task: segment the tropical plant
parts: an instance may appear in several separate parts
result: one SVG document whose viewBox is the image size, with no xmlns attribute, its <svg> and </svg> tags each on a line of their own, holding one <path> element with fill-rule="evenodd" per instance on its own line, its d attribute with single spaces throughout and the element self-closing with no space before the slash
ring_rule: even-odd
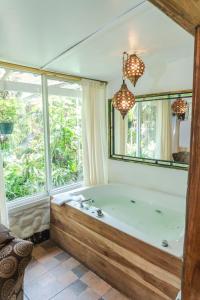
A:
<svg viewBox="0 0 200 300">
<path fill-rule="evenodd" d="M 44 130 L 42 109 L 40 96 L 36 96 L 25 102 L 18 93 L 16 100 L 13 100 L 14 110 L 6 108 L 7 114 L 7 120 L 16 119 L 13 133 L 9 136 L 8 140 L 3 143 L 1 148 L 4 159 L 4 174 L 6 186 L 6 193 L 8 201 L 21 197 L 33 195 L 40 192 L 44 192 L 46 179 L 45 170 L 44 137 L 43 129 Z M 77 121 L 77 106 L 76 99 L 69 99 L 65 97 L 61 98 L 55 96 L 49 96 L 49 103 L 50 138 L 52 181 L 54 187 L 59 187 L 82 179 L 81 141 L 80 122 L 80 115 Z M 0 98 L 0 111 L 6 112 L 2 110 L 3 105 Z"/>
<path fill-rule="evenodd" d="M 17 104 L 16 99 L 5 99 L 1 98 L 0 101 L 0 122 L 14 122 L 16 120 L 17 110 Z"/>
</svg>

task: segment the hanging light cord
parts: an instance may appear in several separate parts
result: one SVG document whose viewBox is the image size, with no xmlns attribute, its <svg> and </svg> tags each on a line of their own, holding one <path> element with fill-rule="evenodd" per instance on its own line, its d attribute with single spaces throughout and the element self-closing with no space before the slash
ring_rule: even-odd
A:
<svg viewBox="0 0 200 300">
<path fill-rule="evenodd" d="M 128 53 L 127 52 L 123 52 L 123 56 L 122 69 L 122 77 L 123 83 L 125 80 L 125 62 L 128 58 Z M 126 59 L 125 57 L 126 55 Z"/>
</svg>

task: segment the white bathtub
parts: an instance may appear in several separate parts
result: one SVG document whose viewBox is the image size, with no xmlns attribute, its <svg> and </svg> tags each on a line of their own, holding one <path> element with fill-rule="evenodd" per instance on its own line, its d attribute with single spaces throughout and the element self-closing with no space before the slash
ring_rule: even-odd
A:
<svg viewBox="0 0 200 300">
<path fill-rule="evenodd" d="M 73 191 L 74 195 L 82 194 L 86 199 L 90 198 L 94 200 L 92 207 L 84 203 L 84 208 L 81 208 L 79 203 L 73 201 L 68 204 L 90 215 L 97 219 L 96 208 L 101 208 L 103 212 L 103 216 L 100 220 L 124 232 L 161 249 L 177 257 L 182 257 L 183 252 L 183 248 L 185 220 L 185 199 L 182 197 L 173 196 L 168 194 L 122 184 L 109 184 L 107 185 L 103 185 L 83 188 Z M 162 243 L 165 239 L 168 243 L 168 247 L 164 247 Z"/>
</svg>

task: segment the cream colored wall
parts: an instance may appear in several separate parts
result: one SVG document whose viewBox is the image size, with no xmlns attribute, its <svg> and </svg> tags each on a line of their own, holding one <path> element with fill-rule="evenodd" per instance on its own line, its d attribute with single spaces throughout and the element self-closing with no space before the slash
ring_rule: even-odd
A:
<svg viewBox="0 0 200 300">
<path fill-rule="evenodd" d="M 168 194 L 185 197 L 187 188 L 187 178 L 188 172 L 180 170 L 166 168 L 153 166 L 137 163 L 118 161 L 109 159 L 108 162 L 109 182 L 114 182 L 127 184 L 134 185 L 148 189 L 156 190 L 157 191 L 161 191 Z"/>
</svg>

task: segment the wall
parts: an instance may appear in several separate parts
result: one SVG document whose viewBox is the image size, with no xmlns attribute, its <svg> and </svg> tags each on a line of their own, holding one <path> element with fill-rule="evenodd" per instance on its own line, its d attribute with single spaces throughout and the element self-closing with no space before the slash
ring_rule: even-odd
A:
<svg viewBox="0 0 200 300">
<path fill-rule="evenodd" d="M 136 185 L 176 195 L 185 196 L 187 188 L 187 171 L 178 170 L 166 168 L 150 166 L 142 164 L 118 161 L 109 159 L 108 162 L 108 173 L 109 182 L 118 182 Z M 190 49 L 190 55 L 174 60 L 167 64 L 166 64 L 159 60 L 157 64 L 150 63 L 146 64 L 146 70 L 145 74 L 138 82 L 135 89 L 129 84 L 128 85 L 129 89 L 136 95 L 150 93 L 163 92 L 181 90 L 192 89 L 193 58 L 192 52 Z M 109 82 L 107 90 L 107 99 L 112 98 L 113 94 L 120 88 L 121 82 L 121 77 L 120 76 Z"/>
<path fill-rule="evenodd" d="M 181 196 L 185 197 L 187 186 L 187 171 L 166 168 L 153 166 L 149 166 L 144 164 L 128 162 L 118 161 L 110 159 L 108 161 L 109 178 L 109 182 L 125 183 L 126 184 L 134 185 L 145 188 L 163 192 L 174 195 Z"/>
<path fill-rule="evenodd" d="M 50 218 L 50 205 L 49 198 L 39 201 L 39 202 L 12 208 L 9 209 L 9 226 L 12 232 L 16 234 L 18 237 L 22 238 L 26 238 L 31 236 L 35 233 L 37 232 L 41 232 L 49 228 Z"/>
</svg>

